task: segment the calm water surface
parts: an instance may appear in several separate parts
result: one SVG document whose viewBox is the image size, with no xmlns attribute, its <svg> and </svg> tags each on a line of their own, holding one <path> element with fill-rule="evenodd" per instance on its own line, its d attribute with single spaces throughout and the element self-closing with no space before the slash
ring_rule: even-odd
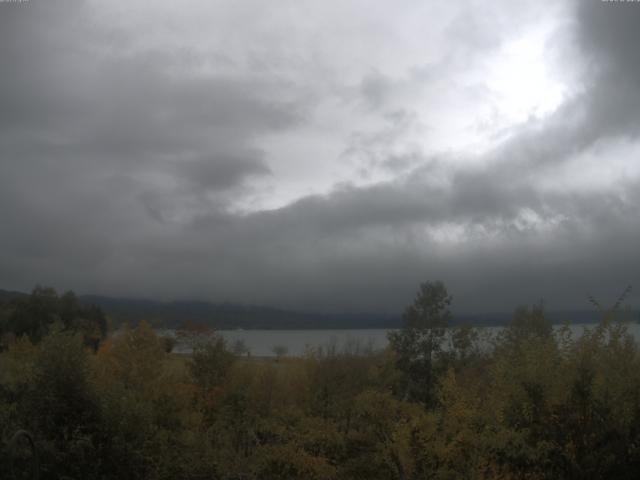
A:
<svg viewBox="0 0 640 480">
<path fill-rule="evenodd" d="M 302 355 L 309 349 L 325 348 L 333 346 L 339 349 L 355 345 L 376 350 L 385 348 L 388 343 L 387 334 L 394 329 L 340 329 L 336 330 L 218 330 L 231 348 L 237 340 L 242 340 L 253 356 L 274 356 L 273 347 L 282 346 L 287 350 L 287 355 L 297 356 Z M 573 338 L 577 338 L 583 334 L 585 328 L 593 328 L 595 324 L 575 324 L 570 326 Z M 483 327 L 479 330 L 485 342 L 490 336 L 498 333 L 503 327 Z M 627 330 L 638 340 L 640 340 L 640 324 L 630 323 Z M 189 353 L 190 349 L 184 345 L 177 345 L 175 351 L 182 353 Z M 168 330 L 157 332 L 163 334 L 174 335 L 175 331 Z"/>
</svg>

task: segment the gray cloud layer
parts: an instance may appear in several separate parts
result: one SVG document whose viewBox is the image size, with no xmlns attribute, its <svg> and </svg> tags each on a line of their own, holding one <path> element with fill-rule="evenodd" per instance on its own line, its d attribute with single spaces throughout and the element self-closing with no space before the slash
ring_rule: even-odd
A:
<svg viewBox="0 0 640 480">
<path fill-rule="evenodd" d="M 640 113 L 640 6 L 594 1 L 577 3 L 564 55 L 579 53 L 585 66 L 581 89 L 550 115 L 513 126 L 506 138 L 479 155 L 471 151 L 426 152 L 418 145 L 404 145 L 404 134 L 420 123 L 409 107 L 397 107 L 395 98 L 432 86 L 429 79 L 448 74 L 446 62 L 393 77 L 370 69 L 357 85 L 334 92 L 338 99 L 379 118 L 383 128 L 364 135 L 354 126 L 342 149 L 364 175 L 378 168 L 391 173 L 372 183 L 344 181 L 321 194 L 304 196 L 277 209 L 237 209 L 237 199 L 252 197 L 256 179 L 270 178 L 277 195 L 279 179 L 266 138 L 303 135 L 327 93 L 268 70 L 270 62 L 293 61 L 260 57 L 248 71 L 232 67 L 238 60 L 226 52 L 204 56 L 190 49 L 138 48 L 129 33 L 95 19 L 90 2 L 32 2 L 0 5 L 0 253 L 0 287 L 26 289 L 38 281 L 90 293 L 241 301 L 317 310 L 396 311 L 411 298 L 419 280 L 442 279 L 451 287 L 460 310 L 503 310 L 544 297 L 554 308 L 582 307 L 587 290 L 609 300 L 629 282 L 640 287 L 640 258 L 636 244 L 640 234 L 640 170 L 636 168 Z M 491 50 L 503 40 L 484 26 L 485 16 L 479 9 L 454 18 L 446 33 L 461 59 Z M 603 183 L 599 172 L 609 163 L 611 180 Z M 293 155 L 290 164 L 313 161 Z"/>
</svg>

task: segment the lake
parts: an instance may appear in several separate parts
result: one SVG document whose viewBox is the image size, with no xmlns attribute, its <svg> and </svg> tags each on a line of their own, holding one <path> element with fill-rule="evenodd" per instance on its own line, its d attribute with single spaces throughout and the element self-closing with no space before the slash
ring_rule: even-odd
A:
<svg viewBox="0 0 640 480">
<path fill-rule="evenodd" d="M 227 342 L 230 348 L 239 340 L 243 341 L 252 356 L 267 357 L 276 356 L 272 349 L 276 346 L 283 346 L 287 351 L 287 355 L 296 356 L 302 355 L 310 348 L 316 348 L 334 346 L 340 349 L 350 345 L 358 345 L 362 347 L 369 347 L 375 350 L 383 349 L 388 345 L 387 334 L 394 329 L 341 329 L 329 330 L 325 329 L 317 330 L 238 330 L 221 330 L 217 331 Z M 586 328 L 593 328 L 595 324 L 572 324 L 570 328 L 574 339 L 581 336 Z M 479 327 L 482 337 L 487 338 L 498 333 L 504 327 Z M 640 340 L 640 324 L 631 322 L 628 326 L 629 332 L 638 340 Z M 179 353 L 190 353 L 188 346 L 178 344 L 174 350 Z M 157 333 L 173 336 L 176 334 L 173 330 L 162 330 Z"/>
</svg>

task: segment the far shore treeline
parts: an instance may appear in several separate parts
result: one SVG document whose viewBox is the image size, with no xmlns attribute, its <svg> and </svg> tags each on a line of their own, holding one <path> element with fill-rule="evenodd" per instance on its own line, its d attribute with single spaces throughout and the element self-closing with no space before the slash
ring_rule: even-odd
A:
<svg viewBox="0 0 640 480">
<path fill-rule="evenodd" d="M 0 298 L 0 461 L 2 478 L 29 478 L 34 468 L 42 479 L 123 480 L 335 480 L 514 479 L 635 479 L 640 475 L 640 348 L 626 326 L 635 314 L 624 308 L 624 295 L 609 309 L 590 299 L 600 319 L 577 338 L 568 326 L 553 328 L 541 303 L 516 309 L 506 326 L 487 340 L 479 328 L 452 324 L 452 297 L 442 282 L 424 282 L 402 315 L 402 327 L 389 332 L 387 349 L 376 351 L 358 344 L 312 349 L 302 356 L 289 358 L 284 351 L 271 360 L 248 357 L 231 347 L 212 328 L 195 324 L 183 333 L 194 348 L 191 356 L 175 354 L 147 321 L 119 327 L 117 335 L 109 335 L 110 320 L 100 307 L 85 303 L 71 292 L 58 295 L 53 289 L 38 287 L 29 295 L 3 294 Z M 29 434 L 33 440 L 37 459 L 27 444 L 20 443 Z"/>
<path fill-rule="evenodd" d="M 108 316 L 113 327 L 126 323 L 136 325 L 143 320 L 155 327 L 175 329 L 180 328 L 186 320 L 221 330 L 234 329 L 349 329 L 400 328 L 403 322 L 401 314 L 360 313 L 356 314 L 341 313 L 323 314 L 295 311 L 262 306 L 228 303 L 215 303 L 200 301 L 177 301 L 167 302 L 130 298 L 118 298 L 94 295 L 77 295 L 78 301 L 84 304 L 97 306 Z M 451 321 L 451 325 L 496 326 L 508 325 L 513 312 L 507 311 L 480 314 L 460 313 L 454 315 Z M 546 316 L 553 324 L 572 323 L 593 323 L 599 320 L 599 313 L 591 308 L 560 311 L 547 311 Z M 0 289 L 0 302 L 29 297 L 27 293 Z"/>
</svg>

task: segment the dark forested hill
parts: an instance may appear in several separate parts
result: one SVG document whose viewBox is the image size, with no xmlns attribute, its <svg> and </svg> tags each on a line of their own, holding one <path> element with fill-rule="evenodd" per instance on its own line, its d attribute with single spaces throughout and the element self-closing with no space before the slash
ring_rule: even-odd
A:
<svg viewBox="0 0 640 480">
<path fill-rule="evenodd" d="M 15 298 L 25 297 L 29 295 L 28 294 L 21 292 L 5 290 L 0 289 L 0 303 L 3 302 L 9 301 Z"/>
<path fill-rule="evenodd" d="M 213 303 L 201 301 L 180 301 L 164 302 L 142 299 L 132 299 L 90 295 L 82 295 L 78 297 L 84 304 L 96 304 L 109 316 L 116 325 L 125 322 L 136 324 L 143 319 L 158 327 L 176 328 L 186 321 L 205 324 L 218 329 L 321 329 L 396 328 L 402 325 L 401 312 L 396 315 L 339 313 L 333 314 L 323 314 L 285 310 L 271 307 L 225 303 Z M 468 324 L 476 326 L 498 326 L 507 324 L 512 316 L 512 311 L 488 314 L 462 314 L 454 315 L 453 324 Z M 599 318 L 598 312 L 580 310 L 559 312 L 546 312 L 547 317 L 554 323 L 561 323 L 567 321 L 574 323 L 587 323 L 596 322 Z M 0 290 L 0 302 L 27 295 L 26 293 Z"/>
<path fill-rule="evenodd" d="M 200 301 L 184 301 L 162 302 L 138 299 L 123 299 L 90 295 L 80 296 L 83 302 L 97 304 L 116 322 L 125 322 L 136 323 L 143 319 L 155 325 L 169 327 L 176 327 L 186 321 L 206 324 L 219 329 L 243 328 L 248 329 L 312 329 L 335 328 L 393 328 L 400 325 L 400 317 L 376 314 L 319 314 L 293 311 L 261 306 L 226 303 L 212 303 Z"/>
</svg>

